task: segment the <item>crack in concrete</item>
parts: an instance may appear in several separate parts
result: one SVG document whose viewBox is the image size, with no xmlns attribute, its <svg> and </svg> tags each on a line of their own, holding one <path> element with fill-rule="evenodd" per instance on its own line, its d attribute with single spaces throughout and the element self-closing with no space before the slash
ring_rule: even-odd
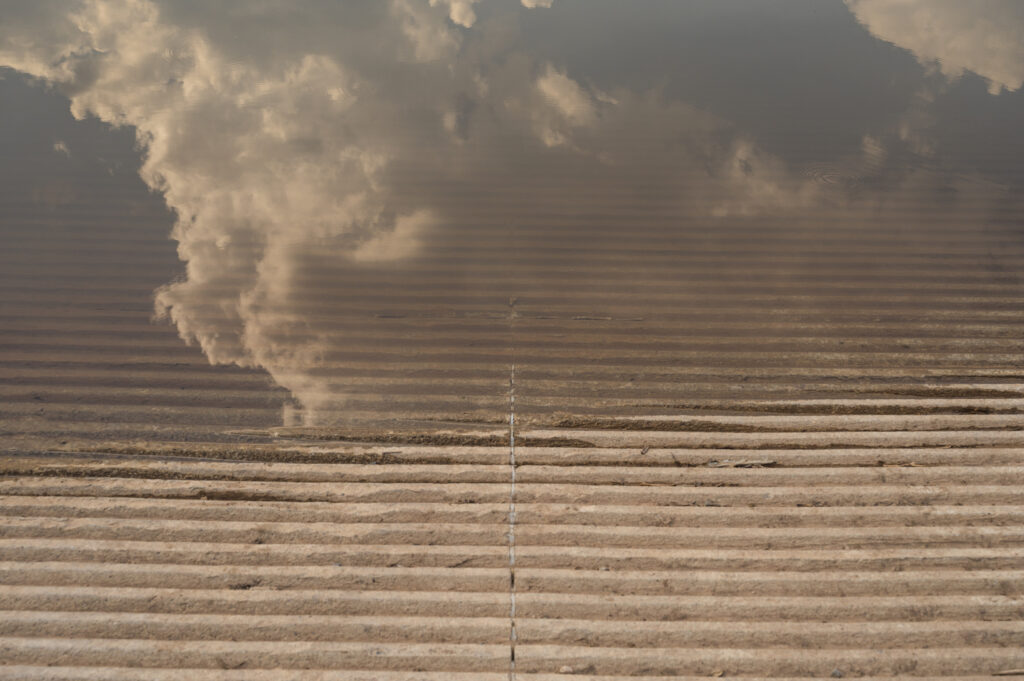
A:
<svg viewBox="0 0 1024 681">
<path fill-rule="evenodd" d="M 510 476 L 510 496 L 508 518 L 509 576 L 510 655 L 509 680 L 514 681 L 516 677 L 515 662 L 515 654 L 517 637 L 516 620 L 515 547 L 516 497 L 515 421 L 515 364 L 513 360 L 510 371 L 509 388 L 509 454 Z"/>
<path fill-rule="evenodd" d="M 517 641 L 516 618 L 516 587 L 515 578 L 516 544 L 515 526 L 516 522 L 516 465 L 515 442 L 515 390 L 516 366 L 514 325 L 517 315 L 515 307 L 517 300 L 514 296 L 509 298 L 509 315 L 508 319 L 511 345 L 511 355 L 509 382 L 509 448 L 510 488 L 508 518 L 508 537 L 509 587 L 509 617 L 510 621 L 509 638 L 510 651 L 509 668 L 509 681 L 516 681 L 516 645 Z"/>
</svg>

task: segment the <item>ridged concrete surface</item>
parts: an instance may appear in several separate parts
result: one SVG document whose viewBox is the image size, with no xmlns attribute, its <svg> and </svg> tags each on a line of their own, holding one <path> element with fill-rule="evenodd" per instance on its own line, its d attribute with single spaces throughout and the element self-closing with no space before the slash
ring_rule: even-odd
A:
<svg viewBox="0 0 1024 681">
<path fill-rule="evenodd" d="M 199 445 L 177 456 L 12 454 L 3 459 L 0 555 L 0 679 L 185 679 L 243 679 L 508 679 L 514 656 L 517 679 L 620 678 L 893 676 L 981 678 L 1024 667 L 1024 492 L 1012 418 L 974 415 L 780 416 L 771 434 L 669 430 L 681 424 L 764 424 L 761 416 L 700 416 L 640 420 L 648 430 L 617 429 L 606 419 L 599 429 L 521 427 L 503 447 L 286 442 L 277 448 L 326 462 L 276 462 L 274 448 L 237 450 Z M 514 438 L 570 438 L 587 446 L 515 447 L 515 523 L 508 518 L 512 490 L 511 446 Z M 869 439 L 844 446 L 808 446 L 812 443 L 857 434 Z M 935 436 L 970 439 L 957 446 L 935 446 Z M 510 565 L 510 529 L 514 534 L 514 565 Z M 497 437 L 502 428 L 475 433 Z"/>
</svg>

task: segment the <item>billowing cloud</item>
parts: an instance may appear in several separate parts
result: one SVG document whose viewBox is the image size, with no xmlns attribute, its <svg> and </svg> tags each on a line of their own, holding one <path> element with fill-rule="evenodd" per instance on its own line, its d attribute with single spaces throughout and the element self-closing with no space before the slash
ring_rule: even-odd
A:
<svg viewBox="0 0 1024 681">
<path fill-rule="evenodd" d="M 145 0 L 95 0 L 79 3 L 73 12 L 49 15 L 37 26 L 45 39 L 19 32 L 4 38 L 0 62 L 55 83 L 69 93 L 76 116 L 91 114 L 116 125 L 133 125 L 146 154 L 141 173 L 148 185 L 162 192 L 178 218 L 173 232 L 187 277 L 157 292 L 157 311 L 173 320 L 185 340 L 198 343 L 212 362 L 264 367 L 283 385 L 300 394 L 313 388 L 303 371 L 319 351 L 315 336 L 285 343 L 279 337 L 282 310 L 291 305 L 297 254 L 315 244 L 333 244 L 355 262 L 400 258 L 411 254 L 429 217 L 424 211 L 402 215 L 391 208 L 379 174 L 391 155 L 385 131 L 375 119 L 379 103 L 371 84 L 330 54 L 311 51 L 271 64 L 228 57 L 199 30 L 168 23 L 159 4 Z"/>
<path fill-rule="evenodd" d="M 589 125 L 593 123 L 596 117 L 596 113 L 593 99 L 574 81 L 549 65 L 544 73 L 537 81 L 537 89 L 558 113 L 568 122 L 573 125 Z"/>
<path fill-rule="evenodd" d="M 988 80 L 991 94 L 997 94 L 1004 89 L 1014 91 L 1024 85 L 1024 4 L 1016 0 L 974 0 L 967 2 L 960 0 L 844 0 L 861 23 L 877 37 L 911 51 L 920 62 L 927 66 L 935 65 L 947 78 L 956 79 L 968 70 Z"/>
<path fill-rule="evenodd" d="M 475 2 L 452 0 L 395 0 L 359 3 L 275 2 L 180 3 L 175 0 L 39 0 L 9 14 L 0 28 L 0 62 L 52 84 L 68 96 L 74 114 L 134 127 L 144 156 L 141 176 L 178 216 L 173 232 L 186 273 L 156 292 L 156 310 L 175 324 L 182 338 L 199 345 L 211 362 L 264 368 L 296 397 L 303 418 L 312 422 L 344 404 L 345 394 L 322 370 L 346 330 L 372 335 L 372 319 L 355 328 L 339 322 L 353 295 L 378 293 L 369 284 L 388 272 L 387 286 L 417 289 L 415 261 L 434 244 L 470 243 L 482 225 L 551 221 L 541 198 L 554 186 L 561 214 L 598 213 L 628 189 L 673 207 L 679 217 L 707 220 L 791 213 L 843 202 L 842 187 L 826 187 L 763 150 L 729 123 L 687 102 L 666 100 L 657 91 L 601 90 L 516 46 L 513 22 L 501 26 Z M 532 248 L 543 248 L 545 230 L 537 230 Z M 523 0 L 526 6 L 548 6 L 547 1 Z"/>
<path fill-rule="evenodd" d="M 598 120 L 598 100 L 565 74 L 548 64 L 546 70 L 536 79 L 536 90 L 541 99 L 535 108 L 540 138 L 549 146 L 555 146 L 566 143 L 571 129 L 581 127 L 592 127 Z"/>
<path fill-rule="evenodd" d="M 383 262 L 399 260 L 413 256 L 419 249 L 420 243 L 435 222 L 435 217 L 428 211 L 422 210 L 412 214 L 398 217 L 392 230 L 377 234 L 359 245 L 353 252 L 353 256 L 356 260 L 364 262 Z"/>
<path fill-rule="evenodd" d="M 473 5 L 480 0 L 430 0 L 430 6 L 436 6 L 441 5 L 447 7 L 451 21 L 461 26 L 468 28 L 472 27 L 476 21 L 476 15 L 473 9 Z"/>
<path fill-rule="evenodd" d="M 391 5 L 391 12 L 397 18 L 402 32 L 413 48 L 414 60 L 421 62 L 437 61 L 453 53 L 459 46 L 459 37 L 446 23 L 437 21 L 436 13 L 429 11 L 428 7 L 418 0 L 394 0 Z M 436 6 L 432 2 L 431 7 Z"/>
<path fill-rule="evenodd" d="M 529 8 L 549 8 L 552 6 L 553 0 L 521 0 L 523 6 Z"/>
</svg>

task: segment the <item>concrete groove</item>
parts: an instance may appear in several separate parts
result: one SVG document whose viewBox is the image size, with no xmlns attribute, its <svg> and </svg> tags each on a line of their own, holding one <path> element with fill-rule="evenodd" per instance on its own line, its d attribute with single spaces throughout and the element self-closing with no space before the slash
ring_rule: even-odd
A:
<svg viewBox="0 0 1024 681">
<path fill-rule="evenodd" d="M 431 465 L 397 457 L 373 465 L 169 460 L 156 456 L 113 459 L 101 453 L 59 460 L 29 455 L 5 459 L 0 534 L 0 678 L 61 680 L 121 678 L 174 679 L 174 668 L 187 664 L 194 679 L 302 679 L 266 667 L 308 668 L 309 679 L 413 678 L 571 678 L 558 669 L 594 669 L 586 678 L 684 678 L 726 667 L 738 675 L 796 678 L 840 667 L 875 677 L 908 673 L 965 677 L 1020 665 L 1024 614 L 1024 539 L 1016 457 L 989 463 L 1003 449 L 921 449 L 941 463 L 912 466 L 916 448 L 879 450 L 911 457 L 896 467 L 879 466 L 871 457 L 833 468 L 827 463 L 861 450 L 775 450 L 770 459 L 810 455 L 812 465 L 766 466 L 761 449 L 735 455 L 704 450 L 638 449 L 627 444 L 649 432 L 607 430 L 615 445 L 600 450 L 517 447 L 514 375 L 510 373 L 506 476 L 495 448 L 467 448 L 492 464 L 460 465 L 442 455 Z M 291 489 L 297 500 L 329 489 L 335 501 L 216 500 L 195 495 L 227 484 L 240 490 Z M 628 460 L 689 455 L 694 466 L 632 466 Z M 159 479 L 165 470 L 203 471 L 205 479 Z M 492 469 L 494 482 L 457 482 L 461 471 L 478 475 Z M 572 465 L 524 464 L 565 455 Z M 104 470 L 134 472 L 129 478 L 96 476 Z M 178 487 L 192 496 L 158 498 Z M 225 677 L 237 664 L 254 673 Z M 231 480 L 205 480 L 221 469 Z M 827 504 L 807 506 L 818 494 Z"/>
</svg>

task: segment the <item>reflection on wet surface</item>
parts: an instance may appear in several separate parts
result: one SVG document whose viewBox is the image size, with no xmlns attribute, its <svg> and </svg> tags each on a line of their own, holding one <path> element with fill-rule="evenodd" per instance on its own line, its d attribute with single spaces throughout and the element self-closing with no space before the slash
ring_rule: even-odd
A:
<svg viewBox="0 0 1024 681">
<path fill-rule="evenodd" d="M 1017 2 L 895 2 L 887 0 L 647 3 L 642 11 L 620 2 L 389 2 L 218 4 L 140 0 L 93 0 L 6 8 L 0 42 L 5 192 L 2 205 L 5 424 L 14 440 L 231 438 L 224 427 L 327 426 L 382 419 L 503 420 L 512 365 L 522 418 L 683 410 L 732 399 L 912 396 L 935 390 L 999 397 L 1019 385 L 1021 224 L 1022 10 Z"/>
<path fill-rule="evenodd" d="M 1024 572 L 1022 232 L 1024 5 L 1020 0 L 70 0 L 0 1 L 0 630 L 0 681 L 488 681 L 598 679 L 985 677 L 1020 675 Z"/>
</svg>

